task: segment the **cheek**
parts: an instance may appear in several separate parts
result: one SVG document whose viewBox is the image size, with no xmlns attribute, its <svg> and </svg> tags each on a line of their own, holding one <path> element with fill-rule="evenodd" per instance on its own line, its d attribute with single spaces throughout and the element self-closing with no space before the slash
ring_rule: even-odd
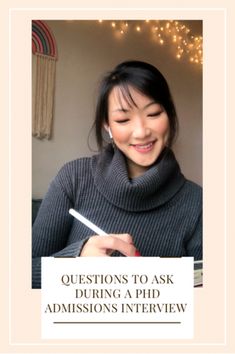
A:
<svg viewBox="0 0 235 354">
<path fill-rule="evenodd" d="M 155 126 L 155 130 L 157 133 L 159 135 L 163 137 L 168 136 L 169 134 L 170 128 L 168 119 L 163 119 L 165 120 L 157 120 Z"/>
<path fill-rule="evenodd" d="M 129 133 L 128 129 L 123 127 L 114 127 L 116 128 L 112 130 L 113 137 L 114 141 L 121 143 L 126 141 L 129 137 L 130 134 Z"/>
</svg>

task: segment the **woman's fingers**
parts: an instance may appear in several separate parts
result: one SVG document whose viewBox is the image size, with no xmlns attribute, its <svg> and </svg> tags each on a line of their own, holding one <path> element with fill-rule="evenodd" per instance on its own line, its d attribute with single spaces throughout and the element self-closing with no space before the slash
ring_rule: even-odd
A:
<svg viewBox="0 0 235 354">
<path fill-rule="evenodd" d="M 111 234 L 108 236 L 115 237 L 124 241 L 130 244 L 133 244 L 133 240 L 131 235 L 126 233 L 124 234 Z"/>
<path fill-rule="evenodd" d="M 116 234 L 118 235 L 113 235 L 107 236 L 105 240 L 97 237 L 96 242 L 97 242 L 99 247 L 103 248 L 105 250 L 110 250 L 111 252 L 118 251 L 126 256 L 134 256 L 136 248 L 135 247 L 132 242 L 132 237 L 131 239 L 130 235 L 124 234 Z"/>
<path fill-rule="evenodd" d="M 138 252 L 133 244 L 132 237 L 128 234 L 112 234 L 108 236 L 93 236 L 87 241 L 82 250 L 81 256 L 107 256 L 111 255 L 114 251 L 118 251 L 126 256 L 134 256 L 139 255 Z"/>
</svg>

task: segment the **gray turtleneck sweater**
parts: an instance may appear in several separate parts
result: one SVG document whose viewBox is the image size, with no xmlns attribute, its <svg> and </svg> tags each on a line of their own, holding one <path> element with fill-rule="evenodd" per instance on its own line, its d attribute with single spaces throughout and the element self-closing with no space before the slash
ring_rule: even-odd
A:
<svg viewBox="0 0 235 354">
<path fill-rule="evenodd" d="M 202 192 L 201 187 L 185 179 L 181 172 L 173 153 L 170 149 L 166 149 L 155 164 L 143 175 L 130 181 L 128 177 L 125 158 L 118 149 L 114 150 L 109 146 L 101 154 L 88 158 L 77 159 L 64 165 L 52 182 L 39 210 L 38 215 L 33 226 L 32 252 L 33 256 L 32 267 L 32 288 L 41 288 L 41 256 L 79 256 L 84 243 L 94 233 L 68 213 L 69 208 L 73 208 L 108 233 L 128 233 L 132 235 L 136 247 L 140 252 L 142 256 L 154 256 L 169 257 L 192 256 L 196 259 L 202 259 Z M 119 252 L 114 252 L 113 256 L 120 256 Z"/>
</svg>

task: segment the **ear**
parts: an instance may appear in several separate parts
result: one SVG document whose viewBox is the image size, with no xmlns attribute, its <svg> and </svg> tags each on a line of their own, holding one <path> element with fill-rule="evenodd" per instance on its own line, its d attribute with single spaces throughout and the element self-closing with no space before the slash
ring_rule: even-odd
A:
<svg viewBox="0 0 235 354">
<path fill-rule="evenodd" d="M 103 126 L 103 127 L 108 133 L 109 129 L 109 126 L 106 122 Z"/>
<path fill-rule="evenodd" d="M 105 123 L 104 127 L 107 132 L 108 132 L 110 139 L 114 138 L 113 137 L 112 134 L 110 127 L 106 124 Z"/>
</svg>

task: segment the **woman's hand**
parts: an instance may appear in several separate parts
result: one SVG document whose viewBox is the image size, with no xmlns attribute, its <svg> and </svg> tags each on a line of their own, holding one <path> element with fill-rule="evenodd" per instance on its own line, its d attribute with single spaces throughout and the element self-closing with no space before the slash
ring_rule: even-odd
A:
<svg viewBox="0 0 235 354">
<path fill-rule="evenodd" d="M 83 247 L 80 255 L 81 257 L 92 256 L 110 256 L 114 251 L 118 251 L 126 256 L 140 256 L 140 254 L 137 250 L 133 243 L 132 238 L 129 234 L 111 234 L 108 236 L 91 236 L 88 240 Z"/>
</svg>

